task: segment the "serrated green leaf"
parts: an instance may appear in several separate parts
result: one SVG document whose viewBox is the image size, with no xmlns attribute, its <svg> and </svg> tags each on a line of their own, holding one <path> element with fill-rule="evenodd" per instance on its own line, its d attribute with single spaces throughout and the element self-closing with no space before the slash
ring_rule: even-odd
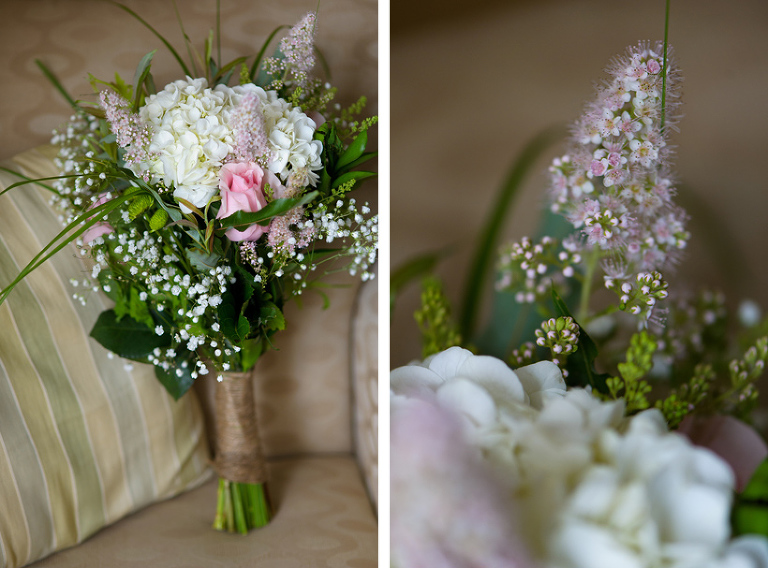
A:
<svg viewBox="0 0 768 568">
<path fill-rule="evenodd" d="M 186 252 L 187 257 L 195 268 L 202 272 L 206 272 L 216 268 L 220 256 L 214 253 L 208 254 L 203 253 L 197 250 L 192 250 L 188 249 Z"/>
<path fill-rule="evenodd" d="M 249 335 L 250 331 L 250 324 L 248 320 L 244 315 L 240 314 L 237 321 L 236 332 L 238 337 L 241 341 L 245 339 Z"/>
<path fill-rule="evenodd" d="M 145 324 L 137 321 L 126 314 L 119 322 L 114 310 L 108 310 L 101 313 L 94 326 L 90 335 L 103 346 L 117 355 L 127 359 L 142 361 L 156 348 L 170 346 L 170 337 L 167 333 L 159 336 Z"/>
<path fill-rule="evenodd" d="M 367 142 L 367 131 L 363 131 L 352 141 L 347 149 L 339 158 L 336 164 L 337 170 L 343 168 L 361 157 L 365 149 Z"/>
<path fill-rule="evenodd" d="M 285 319 L 281 309 L 277 305 L 272 302 L 266 302 L 261 305 L 259 314 L 260 324 L 267 330 L 281 330 L 285 329 Z"/>
</svg>

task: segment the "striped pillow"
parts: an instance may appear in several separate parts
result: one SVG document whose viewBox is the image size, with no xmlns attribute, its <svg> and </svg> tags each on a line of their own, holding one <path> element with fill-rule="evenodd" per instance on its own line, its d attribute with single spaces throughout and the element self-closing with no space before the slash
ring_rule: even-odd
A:
<svg viewBox="0 0 768 568">
<path fill-rule="evenodd" d="M 74 289 L 71 279 L 82 280 L 86 270 L 74 246 L 69 246 L 23 281 L 0 307 L 0 567 L 12 568 L 26 564 L 84 540 L 103 527 L 140 508 L 201 483 L 208 474 L 203 419 L 196 399 L 191 393 L 178 402 L 172 400 L 157 381 L 151 367 L 137 364 L 131 369 L 89 338 L 90 328 L 106 304 L 100 293 Z M 56 213 L 49 207 L 47 190 L 29 185 L 13 189 L 0 198 L 0 286 L 6 286 L 60 229 Z M 48 152 L 30 151 L 15 159 L 32 178 L 55 174 Z M 0 189 L 19 179 L 9 174 L 0 173 Z M 89 297 L 85 307 L 72 298 L 77 290 Z"/>
</svg>

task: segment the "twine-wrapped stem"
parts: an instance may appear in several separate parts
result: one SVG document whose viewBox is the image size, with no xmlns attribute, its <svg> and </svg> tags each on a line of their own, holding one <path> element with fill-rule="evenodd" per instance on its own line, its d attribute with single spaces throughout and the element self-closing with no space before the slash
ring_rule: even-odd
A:
<svg viewBox="0 0 768 568">
<path fill-rule="evenodd" d="M 216 453 L 214 466 L 220 477 L 232 482 L 261 484 L 267 481 L 267 472 L 260 441 L 254 402 L 253 384 L 250 372 L 225 374 L 223 380 L 217 384 L 215 389 L 216 421 Z"/>
</svg>

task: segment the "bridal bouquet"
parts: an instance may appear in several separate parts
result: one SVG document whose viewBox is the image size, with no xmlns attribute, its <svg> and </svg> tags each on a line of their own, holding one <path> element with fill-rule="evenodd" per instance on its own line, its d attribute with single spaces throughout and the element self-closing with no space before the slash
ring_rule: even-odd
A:
<svg viewBox="0 0 768 568">
<path fill-rule="evenodd" d="M 679 73 L 665 43 L 635 45 L 608 67 L 609 77 L 573 128 L 567 153 L 550 163 L 549 211 L 542 236 L 509 244 L 499 253 L 497 293 L 513 300 L 496 306 L 490 326 L 492 338 L 452 324 L 450 306 L 437 279 L 427 278 L 417 319 L 424 337 L 424 360 L 391 371 L 392 554 L 393 566 L 605 568 L 677 567 L 768 568 L 768 446 L 750 425 L 757 403 L 756 382 L 768 361 L 768 323 L 751 304 L 742 311 L 743 331 L 739 346 L 731 345 L 722 297 L 708 292 L 686 298 L 671 289 L 663 274 L 681 257 L 689 239 L 685 212 L 676 204 L 668 136 L 677 118 Z"/>
<path fill-rule="evenodd" d="M 263 485 L 266 479 L 254 414 L 252 385 L 247 374 L 264 351 L 270 348 L 272 335 L 285 328 L 284 302 L 315 286 L 329 265 L 368 280 L 377 249 L 377 216 L 349 195 L 358 182 L 375 174 L 354 169 L 376 155 L 366 151 L 367 131 L 376 119 L 357 120 L 366 100 L 362 98 L 348 110 L 331 104 L 336 89 L 311 73 L 319 53 L 314 45 L 316 15 L 311 12 L 287 32 L 271 56 L 266 56 L 270 43 L 285 26 L 275 29 L 254 58 L 240 57 L 228 63 L 216 57 L 213 31 L 199 54 L 188 44 L 191 62 L 186 63 L 166 40 L 128 7 L 119 6 L 161 38 L 181 67 L 180 78 L 158 89 L 151 73 L 154 50 L 141 59 L 132 81 L 91 79 L 98 102 L 74 101 L 41 62 L 41 68 L 68 99 L 75 111 L 69 123 L 54 134 L 61 175 L 52 180 L 25 180 L 13 185 L 36 182 L 48 188 L 66 226 L 0 295 L 0 303 L 26 275 L 73 239 L 93 261 L 91 278 L 77 284 L 87 293 L 101 289 L 114 301 L 114 308 L 101 314 L 90 335 L 117 356 L 154 365 L 158 379 L 175 399 L 183 395 L 200 376 L 217 376 L 217 446 L 215 466 L 221 477 L 215 528 L 243 532 L 268 522 L 269 512 Z"/>
</svg>

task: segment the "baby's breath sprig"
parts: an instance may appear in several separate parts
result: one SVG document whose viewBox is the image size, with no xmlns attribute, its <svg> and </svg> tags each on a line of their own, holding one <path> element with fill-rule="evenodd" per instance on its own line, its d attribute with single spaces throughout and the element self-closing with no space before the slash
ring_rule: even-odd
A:
<svg viewBox="0 0 768 568">
<path fill-rule="evenodd" d="M 527 237 L 504 247 L 500 255 L 498 289 L 513 292 L 517 303 L 536 303 L 549 296 L 551 286 L 553 282 L 562 283 L 578 274 L 573 267 L 582 261 L 580 253 L 571 251 L 564 246 L 562 250 L 558 250 L 559 240 L 546 236 L 536 243 Z"/>
</svg>

